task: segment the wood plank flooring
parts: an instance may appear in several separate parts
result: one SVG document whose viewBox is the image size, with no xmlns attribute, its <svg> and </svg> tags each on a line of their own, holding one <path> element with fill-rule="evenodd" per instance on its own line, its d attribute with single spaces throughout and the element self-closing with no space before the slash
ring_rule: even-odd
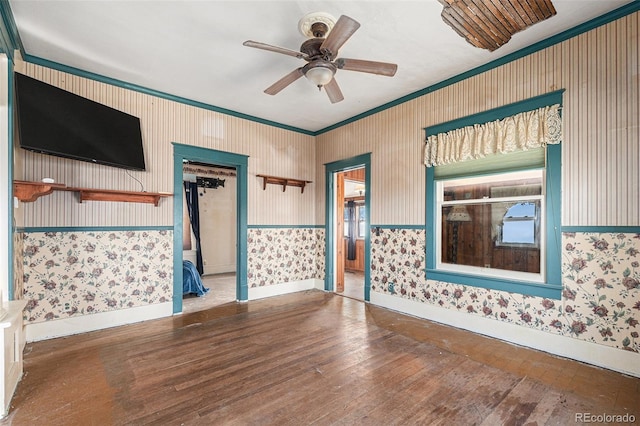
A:
<svg viewBox="0 0 640 426">
<path fill-rule="evenodd" d="M 205 311 L 26 345 L 25 373 L 12 402 L 9 416 L 1 424 L 24 425 L 297 425 L 354 424 L 387 425 L 416 424 L 573 424 L 577 413 L 633 414 L 640 420 L 640 380 L 408 316 L 321 291 L 309 291 L 244 303 L 227 303 Z"/>
</svg>

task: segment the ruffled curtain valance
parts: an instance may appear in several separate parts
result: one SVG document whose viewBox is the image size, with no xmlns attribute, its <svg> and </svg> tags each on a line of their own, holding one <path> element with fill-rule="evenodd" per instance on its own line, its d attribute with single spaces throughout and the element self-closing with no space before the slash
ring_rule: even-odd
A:
<svg viewBox="0 0 640 426">
<path fill-rule="evenodd" d="M 469 126 L 434 135 L 427 137 L 424 158 L 424 162 L 427 167 L 436 166 L 480 158 L 494 154 L 528 150 L 551 144 L 559 144 L 562 138 L 562 129 L 559 104 L 524 112 L 498 120 L 478 125 Z"/>
</svg>

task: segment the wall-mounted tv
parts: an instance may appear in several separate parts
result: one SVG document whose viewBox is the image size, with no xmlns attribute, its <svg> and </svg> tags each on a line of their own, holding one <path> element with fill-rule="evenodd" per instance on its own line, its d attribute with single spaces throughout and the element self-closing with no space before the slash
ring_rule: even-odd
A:
<svg viewBox="0 0 640 426">
<path fill-rule="evenodd" d="M 141 130 L 139 118 L 82 97 L 22 74 L 15 73 L 15 83 L 17 122 L 20 146 L 25 149 L 37 152 L 105 165 L 133 170 L 145 170 L 145 165 Z"/>
</svg>

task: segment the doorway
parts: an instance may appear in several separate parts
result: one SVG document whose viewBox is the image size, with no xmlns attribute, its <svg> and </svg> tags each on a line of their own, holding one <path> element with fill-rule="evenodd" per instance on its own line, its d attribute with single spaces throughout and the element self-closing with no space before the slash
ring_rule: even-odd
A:
<svg viewBox="0 0 640 426">
<path fill-rule="evenodd" d="M 183 218 L 184 201 L 183 192 L 183 163 L 188 162 L 193 162 L 224 167 L 235 170 L 236 178 L 236 221 L 235 225 L 236 233 L 235 260 L 235 300 L 244 301 L 248 300 L 247 275 L 247 170 L 248 156 L 174 143 L 174 179 L 173 224 L 173 250 L 174 272 L 173 313 L 180 313 L 183 309 L 182 297 L 183 291 L 183 244 L 185 228 Z"/>
<path fill-rule="evenodd" d="M 202 311 L 212 307 L 236 301 L 236 263 L 237 183 L 236 168 L 214 164 L 209 164 L 191 160 L 183 160 L 183 176 L 184 186 L 182 195 L 186 201 L 183 207 L 183 260 L 185 264 L 183 274 L 189 275 L 183 290 L 183 313 Z"/>
<path fill-rule="evenodd" d="M 336 217 L 337 221 L 336 238 L 337 247 L 336 278 L 336 292 L 344 296 L 359 300 L 364 300 L 364 244 L 367 231 L 365 198 L 366 188 L 364 167 L 336 172 Z"/>
<path fill-rule="evenodd" d="M 334 292 L 369 302 L 370 290 L 370 190 L 370 153 L 351 158 L 325 164 L 326 200 L 325 222 L 326 226 L 326 257 L 325 290 Z M 358 258 L 358 247 L 360 251 Z"/>
</svg>

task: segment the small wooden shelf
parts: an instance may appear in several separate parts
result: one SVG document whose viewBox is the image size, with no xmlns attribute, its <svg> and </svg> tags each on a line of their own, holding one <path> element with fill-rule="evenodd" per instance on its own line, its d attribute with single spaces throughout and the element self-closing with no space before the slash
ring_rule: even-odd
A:
<svg viewBox="0 0 640 426">
<path fill-rule="evenodd" d="M 128 191 L 97 189 L 73 187 L 68 187 L 63 184 L 57 184 L 37 182 L 18 181 L 14 181 L 14 194 L 20 201 L 27 202 L 32 202 L 41 196 L 49 194 L 55 190 L 73 192 L 77 192 L 81 203 L 84 201 L 115 201 L 126 202 L 149 203 L 158 206 L 160 199 L 164 197 L 169 197 L 173 195 L 169 193 L 155 193 Z"/>
<path fill-rule="evenodd" d="M 17 197 L 20 201 L 27 202 L 31 202 L 36 201 L 39 197 L 50 194 L 56 189 L 61 189 L 66 188 L 64 184 L 37 182 L 33 182 L 14 180 L 13 187 L 14 196 Z"/>
<path fill-rule="evenodd" d="M 272 184 L 281 185 L 283 188 L 283 192 L 285 192 L 287 186 L 300 187 L 302 194 L 307 183 L 312 183 L 312 181 L 303 180 L 287 178 L 265 175 L 258 174 L 257 177 L 261 177 L 263 180 L 263 190 L 267 190 L 266 189 L 267 184 Z"/>
<path fill-rule="evenodd" d="M 110 190 L 86 188 L 67 187 L 60 190 L 77 192 L 79 195 L 79 200 L 81 204 L 84 201 L 115 201 L 126 202 L 149 203 L 157 207 L 161 198 L 170 196 L 173 194 L 163 193 L 155 193 L 128 191 Z"/>
</svg>

